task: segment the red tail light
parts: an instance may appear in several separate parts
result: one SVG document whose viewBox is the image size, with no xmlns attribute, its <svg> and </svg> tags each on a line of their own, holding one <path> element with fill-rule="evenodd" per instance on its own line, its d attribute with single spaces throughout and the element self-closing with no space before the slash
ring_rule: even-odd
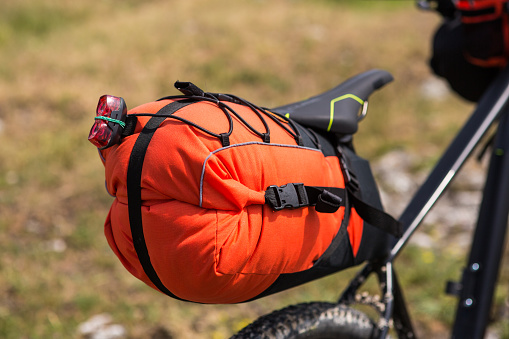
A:
<svg viewBox="0 0 509 339">
<path fill-rule="evenodd" d="M 97 107 L 96 112 L 95 122 L 90 131 L 88 140 L 100 149 L 104 149 L 120 142 L 122 131 L 125 126 L 127 112 L 127 108 L 123 98 L 108 95 L 104 95 L 100 97 Z"/>
</svg>

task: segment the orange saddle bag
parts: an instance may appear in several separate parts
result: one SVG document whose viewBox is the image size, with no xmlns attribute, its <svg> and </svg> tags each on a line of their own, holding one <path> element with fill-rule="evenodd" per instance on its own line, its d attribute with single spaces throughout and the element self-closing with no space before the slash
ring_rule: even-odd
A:
<svg viewBox="0 0 509 339">
<path fill-rule="evenodd" d="M 105 232 L 109 245 L 129 272 L 153 288 L 177 299 L 202 303 L 235 303 L 247 301 L 285 289 L 350 266 L 371 256 L 386 251 L 390 233 L 375 227 L 386 240 L 359 255 L 367 225 L 356 211 L 357 205 L 351 201 L 359 198 L 345 181 L 354 182 L 347 167 L 355 155 L 350 148 L 333 141 L 338 135 L 306 128 L 276 110 L 263 109 L 232 95 L 205 93 L 191 83 L 177 82 L 177 86 L 185 95 L 168 97 L 127 110 L 123 99 L 106 96 L 101 98 L 95 123 L 90 138 L 98 148 L 105 167 L 106 185 L 109 194 L 115 197 L 105 224 Z M 364 160 L 355 158 L 353 163 L 368 163 Z M 380 204 L 375 186 L 375 204 Z M 372 182 L 362 180 L 365 185 L 376 185 Z M 373 250 L 378 246 L 384 250 Z"/>
</svg>

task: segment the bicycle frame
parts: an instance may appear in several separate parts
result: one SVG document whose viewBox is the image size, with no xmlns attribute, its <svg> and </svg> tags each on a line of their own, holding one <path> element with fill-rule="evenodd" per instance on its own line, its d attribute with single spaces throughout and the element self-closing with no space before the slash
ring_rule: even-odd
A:
<svg viewBox="0 0 509 339">
<path fill-rule="evenodd" d="M 394 319 L 395 327 L 399 338 L 416 338 L 406 307 L 403 295 L 394 271 L 393 262 L 407 243 L 424 218 L 492 126 L 499 121 L 478 219 L 467 267 L 464 271 L 461 283 L 452 283 L 452 289 L 460 298 L 458 305 L 452 334 L 452 338 L 482 338 L 485 332 L 504 247 L 508 219 L 509 201 L 509 161 L 503 152 L 509 152 L 509 104 L 509 67 L 506 67 L 488 89 L 479 102 L 471 117 L 457 135 L 424 183 L 413 197 L 399 219 L 403 224 L 405 231 L 403 236 L 393 247 L 388 257 L 380 263 L 368 263 L 351 282 L 338 301 L 349 303 L 353 301 L 357 290 L 371 273 L 377 273 L 384 296 L 385 310 L 384 318 L 381 322 L 382 332 L 380 338 L 386 338 L 389 320 Z"/>
</svg>

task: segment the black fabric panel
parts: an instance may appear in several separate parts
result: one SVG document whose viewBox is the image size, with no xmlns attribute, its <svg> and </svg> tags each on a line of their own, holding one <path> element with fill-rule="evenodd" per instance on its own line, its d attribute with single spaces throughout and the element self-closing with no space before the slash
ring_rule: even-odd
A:
<svg viewBox="0 0 509 339">
<path fill-rule="evenodd" d="M 368 260 L 379 258 L 382 259 L 389 251 L 396 238 L 376 227 L 364 222 L 363 234 L 359 250 L 355 259 L 355 263 L 358 264 Z M 368 161 L 360 157 L 346 147 L 342 150 L 348 158 L 350 167 L 357 177 L 359 183 L 363 201 L 378 209 L 383 210 L 383 208 L 377 186 L 375 181 Z"/>
<path fill-rule="evenodd" d="M 337 154 L 332 137 L 335 136 L 331 133 L 326 133 L 325 136 L 320 133 L 302 126 L 296 122 L 295 124 L 302 138 L 303 142 L 303 146 L 316 149 L 320 149 L 325 156 L 334 156 Z"/>
</svg>

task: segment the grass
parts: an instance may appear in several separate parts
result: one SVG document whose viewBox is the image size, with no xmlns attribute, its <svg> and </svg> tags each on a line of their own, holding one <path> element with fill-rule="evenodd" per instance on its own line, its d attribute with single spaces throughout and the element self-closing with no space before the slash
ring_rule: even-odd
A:
<svg viewBox="0 0 509 339">
<path fill-rule="evenodd" d="M 192 81 L 207 90 L 233 93 L 259 104 L 270 107 L 302 99 L 326 90 L 358 72 L 372 68 L 387 69 L 397 80 L 375 95 L 370 103 L 369 117 L 363 122 L 355 141 L 359 152 L 369 158 L 375 158 L 396 147 L 421 154 L 423 163 L 428 164 L 445 145 L 472 107 L 450 94 L 442 101 L 433 101 L 422 96 L 419 87 L 431 76 L 426 64 L 431 33 L 439 21 L 435 15 L 417 12 L 411 1 L 314 1 L 264 0 L 237 2 L 223 0 L 210 2 L 204 0 L 171 2 L 155 0 L 141 2 L 113 0 L 92 3 L 88 1 L 20 0 L 0 4 L 0 219 L 0 338 L 76 338 L 78 325 L 96 314 L 110 313 L 115 322 L 125 326 L 130 338 L 146 338 L 168 331 L 176 338 L 224 338 L 260 315 L 292 303 L 310 300 L 334 300 L 344 284 L 352 274 L 352 270 L 248 304 L 208 306 L 183 303 L 166 298 L 148 288 L 127 273 L 110 250 L 102 234 L 102 226 L 112 200 L 104 191 L 103 168 L 95 150 L 86 140 L 98 97 L 105 93 L 124 96 L 129 108 L 177 92 L 171 87 L 174 80 Z M 442 335 L 452 320 L 452 298 L 442 296 L 443 280 L 457 279 L 462 260 L 446 252 L 428 253 L 410 247 L 398 264 L 418 329 L 427 337 Z M 497 294 L 497 309 L 502 309 L 509 279 L 504 272 L 502 293 Z"/>
</svg>

